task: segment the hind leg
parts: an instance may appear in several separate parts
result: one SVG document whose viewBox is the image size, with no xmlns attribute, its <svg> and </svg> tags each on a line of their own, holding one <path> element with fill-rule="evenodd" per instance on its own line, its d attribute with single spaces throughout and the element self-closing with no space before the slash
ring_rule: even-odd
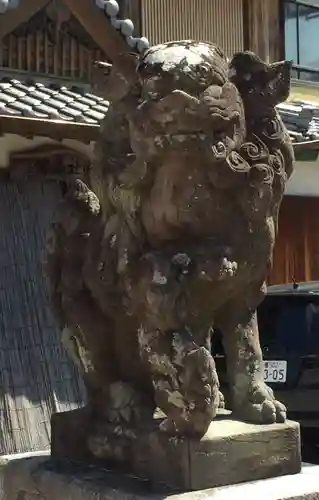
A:
<svg viewBox="0 0 319 500">
<path fill-rule="evenodd" d="M 228 378 L 232 396 L 233 411 L 240 419 L 260 424 L 265 423 L 284 422 L 286 418 L 286 407 L 276 400 L 272 389 L 266 385 L 263 379 L 262 362 L 262 355 L 260 347 L 256 308 L 259 303 L 249 302 L 240 298 L 228 303 L 219 319 L 219 327 L 223 336 L 223 341 L 226 357 Z M 256 289 L 256 298 L 261 291 Z"/>
</svg>

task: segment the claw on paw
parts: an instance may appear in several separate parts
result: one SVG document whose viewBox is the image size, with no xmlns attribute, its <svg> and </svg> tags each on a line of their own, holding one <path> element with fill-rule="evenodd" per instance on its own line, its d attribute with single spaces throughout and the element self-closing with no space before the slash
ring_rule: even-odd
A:
<svg viewBox="0 0 319 500">
<path fill-rule="evenodd" d="M 235 413 L 243 420 L 258 424 L 263 424 L 284 423 L 287 418 L 287 411 L 285 406 L 275 399 L 273 392 L 266 384 L 262 383 L 252 388 L 247 395 L 244 401 L 240 406 L 236 408 Z"/>
</svg>

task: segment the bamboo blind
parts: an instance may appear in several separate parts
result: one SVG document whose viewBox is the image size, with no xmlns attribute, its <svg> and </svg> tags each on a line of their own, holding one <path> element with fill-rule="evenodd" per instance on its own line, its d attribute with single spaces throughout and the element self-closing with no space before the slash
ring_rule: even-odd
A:
<svg viewBox="0 0 319 500">
<path fill-rule="evenodd" d="M 74 409 L 85 402 L 85 393 L 83 385 L 73 364 L 69 359 L 60 341 L 61 333 L 51 314 L 46 284 L 43 275 L 41 260 L 45 244 L 46 233 L 56 208 L 60 195 L 58 185 L 52 182 L 43 182 L 35 178 L 21 182 L 0 180 L 0 310 L 0 455 L 42 450 L 50 447 L 50 417 L 53 412 Z"/>
</svg>

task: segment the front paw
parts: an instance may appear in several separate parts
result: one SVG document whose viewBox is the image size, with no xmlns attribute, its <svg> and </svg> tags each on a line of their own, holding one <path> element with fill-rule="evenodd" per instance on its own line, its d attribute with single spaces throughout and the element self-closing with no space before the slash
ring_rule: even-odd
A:
<svg viewBox="0 0 319 500">
<path fill-rule="evenodd" d="M 283 404 L 276 400 L 273 392 L 271 388 L 267 386 L 263 381 L 259 383 L 254 383 L 247 392 L 246 397 L 243 398 L 239 393 L 240 402 L 234 401 L 234 414 L 242 420 L 257 424 L 261 424 L 284 423 L 287 418 L 287 413 L 286 408 Z"/>
</svg>

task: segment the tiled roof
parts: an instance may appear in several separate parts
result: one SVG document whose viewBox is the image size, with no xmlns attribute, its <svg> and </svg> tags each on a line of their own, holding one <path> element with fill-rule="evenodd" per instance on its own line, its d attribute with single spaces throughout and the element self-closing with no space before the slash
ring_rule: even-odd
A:
<svg viewBox="0 0 319 500">
<path fill-rule="evenodd" d="M 319 139 L 319 105 L 311 101 L 301 100 L 288 102 L 278 105 L 278 109 L 283 120 L 294 142 L 302 142 L 315 140 Z"/>
<path fill-rule="evenodd" d="M 73 86 L 68 88 L 67 86 L 54 83 L 46 85 L 44 83 L 26 82 L 16 79 L 5 78 L 0 79 L 0 116 L 11 116 L 63 121 L 89 124 L 94 125 L 98 125 L 105 115 L 108 109 L 108 102 L 97 96 L 87 91 L 87 87 Z"/>
</svg>

